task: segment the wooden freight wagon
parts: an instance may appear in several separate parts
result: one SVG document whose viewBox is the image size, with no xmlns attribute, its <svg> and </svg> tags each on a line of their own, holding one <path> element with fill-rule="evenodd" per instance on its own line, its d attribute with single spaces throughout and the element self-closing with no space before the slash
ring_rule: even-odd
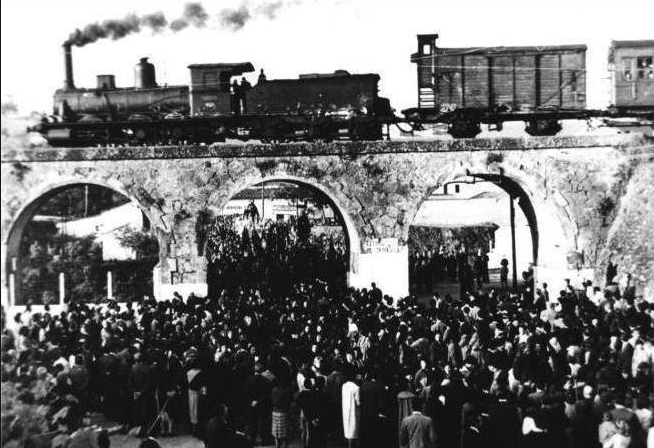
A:
<svg viewBox="0 0 654 448">
<path fill-rule="evenodd" d="M 580 118 L 586 106 L 586 74 L 585 65 L 586 45 L 527 47 L 437 48 L 436 41 L 438 34 L 418 35 L 418 52 L 411 56 L 411 61 L 417 64 L 418 84 L 418 108 L 408 111 L 425 121 L 450 123 L 450 133 L 456 137 L 473 137 L 480 132 L 479 123 L 487 123 L 501 128 L 502 122 L 521 120 L 527 123 L 526 131 L 533 135 L 552 135 L 560 130 L 559 118 Z"/>
</svg>

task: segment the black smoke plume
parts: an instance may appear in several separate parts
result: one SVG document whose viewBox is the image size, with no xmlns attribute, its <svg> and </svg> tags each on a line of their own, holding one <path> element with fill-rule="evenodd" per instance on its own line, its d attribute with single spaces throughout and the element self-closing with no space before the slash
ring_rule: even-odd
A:
<svg viewBox="0 0 654 448">
<path fill-rule="evenodd" d="M 271 2 L 260 4 L 256 9 L 257 14 L 260 14 L 271 20 L 276 18 L 277 12 L 285 5 L 285 1 L 277 1 L 275 2 Z"/>
<path fill-rule="evenodd" d="M 109 38 L 113 40 L 120 39 L 130 34 L 139 32 L 141 28 L 141 21 L 139 17 L 134 14 L 130 14 L 122 19 L 111 19 L 100 22 L 90 24 L 82 29 L 76 29 L 69 37 L 65 44 L 69 45 L 82 46 L 92 43 L 100 39 Z"/>
<path fill-rule="evenodd" d="M 170 28 L 174 31 L 179 31 L 189 26 L 198 27 L 204 27 L 209 17 L 209 15 L 200 3 L 189 3 L 185 4 L 183 16 L 171 22 Z"/>
<path fill-rule="evenodd" d="M 252 8 L 246 1 L 236 8 L 227 8 L 222 10 L 219 15 L 220 22 L 223 27 L 236 31 L 241 29 L 252 19 L 259 16 L 262 16 L 272 20 L 276 18 L 278 11 L 291 2 L 281 0 L 273 2 L 264 2 Z"/>
<path fill-rule="evenodd" d="M 219 17 L 220 17 L 221 25 L 227 28 L 231 28 L 233 30 L 238 30 L 244 27 L 246 23 L 250 20 L 252 16 L 248 7 L 244 4 L 235 9 L 225 9 L 221 11 Z"/>
<path fill-rule="evenodd" d="M 143 16 L 141 20 L 142 24 L 143 25 L 150 28 L 155 32 L 159 32 L 164 30 L 168 24 L 168 22 L 165 16 L 162 12 L 158 12 Z"/>
<path fill-rule="evenodd" d="M 168 28 L 174 31 L 179 31 L 189 26 L 198 27 L 204 27 L 209 17 L 201 3 L 186 3 L 182 16 L 168 24 L 168 20 L 162 12 L 158 12 L 141 16 L 130 14 L 122 19 L 111 19 L 100 22 L 92 23 L 82 28 L 76 29 L 64 43 L 68 45 L 84 46 L 102 39 L 108 39 L 117 40 L 132 34 L 138 33 L 144 29 L 148 29 L 156 33 L 161 32 Z"/>
<path fill-rule="evenodd" d="M 141 16 L 134 14 L 129 14 L 122 19 L 111 19 L 100 22 L 92 23 L 84 27 L 75 30 L 64 43 L 65 45 L 84 46 L 102 39 L 108 39 L 117 40 L 146 29 L 156 33 L 169 29 L 175 33 L 189 27 L 203 28 L 211 18 L 200 2 L 186 3 L 181 17 L 169 22 L 162 12 L 158 12 Z M 226 8 L 219 13 L 218 18 L 222 27 L 236 31 L 241 29 L 253 18 L 261 16 L 273 20 L 281 8 L 291 3 L 287 0 L 264 2 L 252 8 L 246 1 L 236 8 Z"/>
</svg>

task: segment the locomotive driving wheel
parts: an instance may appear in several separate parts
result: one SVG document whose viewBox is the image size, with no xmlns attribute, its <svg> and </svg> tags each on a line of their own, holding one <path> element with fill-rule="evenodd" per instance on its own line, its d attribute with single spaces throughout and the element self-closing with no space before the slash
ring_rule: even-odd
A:
<svg viewBox="0 0 654 448">
<path fill-rule="evenodd" d="M 309 126 L 308 134 L 311 141 L 321 141 L 327 143 L 332 141 L 338 132 L 338 127 L 331 118 L 327 117 L 321 117 Z"/>
<path fill-rule="evenodd" d="M 129 141 L 130 144 L 135 146 L 144 145 L 151 143 L 151 136 L 149 130 L 144 126 L 134 127 L 131 131 Z"/>
<path fill-rule="evenodd" d="M 369 132 L 367 123 L 362 120 L 352 119 L 348 126 L 348 136 L 351 141 L 355 141 L 366 140 L 368 139 L 368 132 Z"/>
</svg>

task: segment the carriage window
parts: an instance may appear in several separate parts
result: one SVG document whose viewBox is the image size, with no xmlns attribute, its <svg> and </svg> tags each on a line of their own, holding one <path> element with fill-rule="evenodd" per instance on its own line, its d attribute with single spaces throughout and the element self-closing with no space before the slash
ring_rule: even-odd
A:
<svg viewBox="0 0 654 448">
<path fill-rule="evenodd" d="M 633 80 L 633 76 L 632 65 L 633 59 L 631 58 L 623 58 L 622 61 L 622 67 L 623 79 L 627 81 L 631 81 Z"/>
<path fill-rule="evenodd" d="M 638 79 L 654 79 L 653 57 L 649 56 L 649 57 L 637 57 Z"/>
</svg>

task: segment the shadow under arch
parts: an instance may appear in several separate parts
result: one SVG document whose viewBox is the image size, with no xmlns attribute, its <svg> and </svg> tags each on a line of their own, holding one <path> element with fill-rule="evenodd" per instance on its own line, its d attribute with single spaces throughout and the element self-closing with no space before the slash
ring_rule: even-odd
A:
<svg viewBox="0 0 654 448">
<path fill-rule="evenodd" d="M 490 166 L 482 162 L 459 166 L 452 170 L 432 184 L 425 187 L 417 201 L 411 209 L 407 219 L 408 223 L 413 223 L 419 210 L 435 190 L 460 178 L 467 177 L 474 177 L 496 183 L 503 182 L 504 190 L 509 189 L 520 199 L 519 205 L 530 227 L 533 251 L 531 255 L 535 263 L 535 279 L 538 284 L 561 285 L 564 278 L 579 276 L 581 271 L 571 268 L 569 257 L 573 255 L 578 256 L 578 226 L 564 194 L 548 187 L 547 179 L 537 172 L 526 170 L 521 166 L 510 164 L 494 164 Z M 405 227 L 405 237 L 407 238 L 410 224 Z"/>
<path fill-rule="evenodd" d="M 475 173 L 471 172 L 467 176 L 478 178 L 491 182 L 501 188 L 509 194 L 511 198 L 517 198 L 519 206 L 528 222 L 532 241 L 532 256 L 534 265 L 538 265 L 539 245 L 539 236 L 538 223 L 534 207 L 528 195 L 518 182 L 502 174 Z"/>
<path fill-rule="evenodd" d="M 230 189 L 220 202 L 214 206 L 219 210 L 226 206 L 231 199 L 242 190 L 258 186 L 262 184 L 273 182 L 280 182 L 293 184 L 306 189 L 325 198 L 343 227 L 347 253 L 347 284 L 350 285 L 353 275 L 358 273 L 359 258 L 361 251 L 361 244 L 356 224 L 346 211 L 336 195 L 327 188 L 316 181 L 307 178 L 284 174 L 275 174 L 271 175 L 251 176 L 238 183 Z"/>
<path fill-rule="evenodd" d="M 29 196 L 20 209 L 16 212 L 3 241 L 4 251 L 4 258 L 5 287 L 9 294 L 8 305 L 13 306 L 22 301 L 20 284 L 21 280 L 20 257 L 20 247 L 26 227 L 40 207 L 56 195 L 71 188 L 88 185 L 107 189 L 119 194 L 137 206 L 152 226 L 154 226 L 153 218 L 147 209 L 135 198 L 122 188 L 107 183 L 94 180 L 72 179 L 45 186 Z M 156 236 L 160 252 L 162 247 L 158 232 L 153 232 Z M 161 263 L 161 253 L 159 253 L 159 260 L 154 269 Z M 13 274 L 14 284 L 10 285 L 11 274 Z"/>
</svg>

